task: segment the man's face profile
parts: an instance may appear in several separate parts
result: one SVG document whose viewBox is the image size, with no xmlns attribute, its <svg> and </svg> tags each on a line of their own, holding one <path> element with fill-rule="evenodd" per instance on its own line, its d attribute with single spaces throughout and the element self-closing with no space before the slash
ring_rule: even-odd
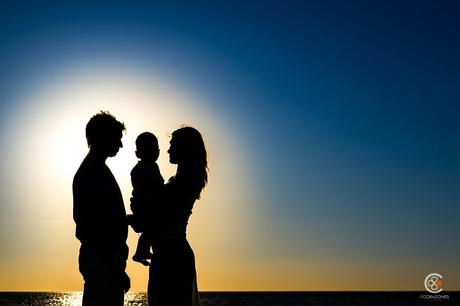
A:
<svg viewBox="0 0 460 306">
<path fill-rule="evenodd" d="M 107 153 L 108 157 L 114 157 L 118 153 L 119 149 L 123 147 L 122 140 L 121 142 L 122 136 L 123 136 L 121 131 L 117 134 L 119 135 L 114 134 L 110 136 L 112 137 L 108 137 L 107 142 Z"/>
<path fill-rule="evenodd" d="M 108 134 L 102 139 L 101 139 L 95 143 L 91 146 L 91 150 L 95 151 L 104 156 L 109 157 L 115 157 L 119 150 L 123 145 L 121 140 L 123 135 L 121 131 L 117 132 L 115 132 Z"/>
</svg>

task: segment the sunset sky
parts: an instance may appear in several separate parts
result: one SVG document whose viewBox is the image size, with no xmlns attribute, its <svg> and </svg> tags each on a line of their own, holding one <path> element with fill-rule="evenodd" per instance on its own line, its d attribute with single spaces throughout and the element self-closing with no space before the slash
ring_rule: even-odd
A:
<svg viewBox="0 0 460 306">
<path fill-rule="evenodd" d="M 73 176 L 87 151 L 84 129 L 89 118 L 100 110 L 108 110 L 128 126 L 119 155 L 107 161 L 120 185 L 128 212 L 131 189 L 129 173 L 136 162 L 134 140 L 142 131 L 152 131 L 160 140 L 159 166 L 166 180 L 176 171 L 167 158 L 169 135 L 182 124 L 192 125 L 203 133 L 209 153 L 211 170 L 208 188 L 195 206 L 187 231 L 196 255 L 199 290 L 423 290 L 424 277 L 434 272 L 444 275 L 444 290 L 460 290 L 459 238 L 460 192 L 460 4 L 456 1 L 381 1 L 166 1 L 128 1 L 120 5 L 113 1 L 1 1 L 0 11 L 0 291 L 81 291 L 83 282 L 77 264 L 79 242 L 74 236 L 71 185 Z M 135 291 L 145 291 L 147 283 L 147 269 L 129 259 L 128 270 Z M 129 233 L 130 258 L 138 237 L 131 229 Z"/>
</svg>

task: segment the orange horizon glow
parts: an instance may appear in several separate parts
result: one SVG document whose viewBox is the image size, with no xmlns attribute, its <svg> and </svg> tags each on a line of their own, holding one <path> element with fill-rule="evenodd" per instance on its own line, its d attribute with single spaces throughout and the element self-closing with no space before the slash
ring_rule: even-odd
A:
<svg viewBox="0 0 460 306">
<path fill-rule="evenodd" d="M 9 128 L 13 132 L 8 144 L 13 150 L 5 158 L 9 161 L 7 170 L 18 175 L 10 183 L 10 219 L 5 231 L 1 233 L 7 243 L 0 262 L 0 291 L 53 291 L 78 292 L 82 290 L 83 282 L 77 263 L 79 243 L 74 236 L 75 226 L 72 219 L 71 184 L 72 178 L 87 151 L 84 129 L 87 119 L 100 110 L 108 110 L 127 125 L 127 131 L 122 140 L 124 145 L 116 157 L 108 160 L 108 164 L 117 179 L 123 194 L 127 213 L 131 188 L 129 172 L 135 164 L 134 141 L 138 134 L 147 130 L 157 135 L 160 146 L 159 166 L 165 179 L 173 175 L 175 168 L 168 161 L 166 153 L 170 134 L 182 123 L 197 127 L 202 132 L 208 147 L 211 171 L 209 184 L 202 197 L 195 205 L 188 229 L 188 235 L 196 256 L 199 291 L 334 291 L 423 290 L 423 279 L 430 271 L 425 268 L 434 264 L 406 258 L 376 257 L 371 259 L 364 254 L 343 249 L 341 255 L 311 253 L 309 243 L 299 246 L 296 254 L 276 244 L 280 241 L 272 221 L 278 216 L 269 215 L 264 208 L 265 199 L 253 190 L 257 170 L 249 166 L 254 158 L 237 140 L 223 114 L 215 113 L 207 105 L 206 99 L 158 80 L 148 75 L 103 73 L 103 70 L 72 74 L 49 83 L 36 92 L 31 92 Z M 148 279 L 147 268 L 128 259 L 127 272 L 132 278 L 132 291 L 145 291 Z M 128 242 L 132 255 L 138 236 L 130 229 Z M 460 287 L 460 280 L 446 278 L 446 289 Z M 436 263 L 440 271 L 452 271 L 456 268 L 448 263 Z M 292 231 L 296 235 L 305 235 L 305 239 L 315 239 L 310 232 Z"/>
<path fill-rule="evenodd" d="M 169 163 L 166 152 L 169 146 L 170 134 L 182 124 L 194 126 L 203 133 L 210 155 L 211 178 L 207 190 L 196 204 L 189 228 L 190 236 L 201 238 L 195 244 L 195 250 L 199 257 L 206 257 L 207 249 L 214 250 L 221 247 L 218 234 L 227 231 L 231 225 L 226 221 L 218 220 L 222 214 L 239 220 L 244 219 L 240 205 L 233 203 L 244 203 L 246 187 L 236 173 L 245 163 L 234 149 L 238 147 L 227 133 L 222 120 L 207 110 L 204 98 L 181 91 L 177 87 L 136 72 L 130 73 L 107 73 L 91 68 L 90 70 L 71 74 L 64 78 L 55 79 L 36 92 L 32 92 L 24 102 L 25 106 L 9 127 L 17 133 L 10 145 L 14 149 L 8 158 L 15 161 L 11 169 L 20 179 L 13 184 L 14 202 L 9 204 L 14 208 L 14 215 L 21 219 L 8 220 L 16 238 L 9 241 L 9 252 L 15 256 L 3 256 L 0 265 L 1 270 L 7 272 L 0 277 L 0 290 L 80 291 L 83 283 L 77 264 L 79 243 L 74 236 L 75 227 L 72 217 L 71 184 L 73 176 L 88 150 L 84 133 L 86 123 L 92 115 L 101 110 L 108 110 L 127 125 L 127 131 L 123 138 L 123 147 L 118 154 L 107 162 L 118 181 L 124 197 L 126 210 L 130 213 L 129 204 L 131 186 L 129 173 L 136 162 L 134 140 L 143 131 L 151 131 L 159 138 L 160 156 L 158 163 L 165 179 L 175 174 L 175 167 Z M 146 268 L 133 262 L 129 258 L 127 272 L 132 276 L 132 289 L 138 291 L 146 290 L 148 274 Z M 130 229 L 128 242 L 130 250 L 134 249 L 138 236 Z M 231 194 L 231 190 L 240 190 L 239 195 Z M 206 272 L 200 278 L 206 283 Z M 221 189 L 222 184 L 229 188 Z"/>
</svg>

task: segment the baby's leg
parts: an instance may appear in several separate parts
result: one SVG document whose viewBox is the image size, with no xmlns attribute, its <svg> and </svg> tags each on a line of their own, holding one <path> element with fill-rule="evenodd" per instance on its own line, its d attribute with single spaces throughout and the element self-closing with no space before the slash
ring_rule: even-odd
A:
<svg viewBox="0 0 460 306">
<path fill-rule="evenodd" d="M 144 265 L 148 266 L 149 264 L 150 263 L 146 260 L 151 258 L 150 247 L 150 240 L 148 236 L 144 233 L 142 233 L 139 238 L 135 254 L 134 253 L 133 259 L 134 261 L 142 263 Z"/>
</svg>

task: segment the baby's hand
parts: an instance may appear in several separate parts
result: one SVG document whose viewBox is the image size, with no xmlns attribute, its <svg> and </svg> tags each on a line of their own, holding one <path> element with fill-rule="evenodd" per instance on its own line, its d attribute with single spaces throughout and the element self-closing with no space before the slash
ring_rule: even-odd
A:
<svg viewBox="0 0 460 306">
<path fill-rule="evenodd" d="M 136 216 L 132 214 L 128 215 L 127 216 L 128 224 L 132 227 L 135 232 L 138 233 L 143 232 L 143 231 L 139 223 L 138 217 L 137 219 Z"/>
<path fill-rule="evenodd" d="M 134 222 L 134 218 L 135 218 L 133 214 L 128 214 L 127 216 L 128 224 L 130 225 Z"/>
</svg>

